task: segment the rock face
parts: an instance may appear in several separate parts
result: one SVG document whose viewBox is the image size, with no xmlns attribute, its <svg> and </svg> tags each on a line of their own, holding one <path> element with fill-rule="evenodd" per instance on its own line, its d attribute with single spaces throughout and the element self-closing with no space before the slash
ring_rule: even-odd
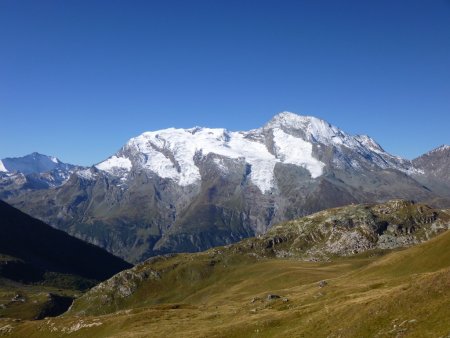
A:
<svg viewBox="0 0 450 338">
<path fill-rule="evenodd" d="M 418 173 L 414 177 L 425 185 L 443 196 L 450 198 L 450 145 L 443 145 L 417 158 L 412 161 L 414 167 L 418 169 Z"/>
<path fill-rule="evenodd" d="M 35 191 L 9 196 L 8 201 L 22 210 L 78 237 L 101 246 L 131 262 L 138 262 L 155 255 L 176 252 L 200 251 L 210 247 L 232 243 L 251 236 L 263 234 L 274 224 L 329 208 L 360 202 L 378 202 L 396 198 L 412 199 L 422 201 L 435 201 L 441 196 L 414 179 L 422 174 L 411 162 L 389 154 L 369 136 L 352 136 L 320 119 L 285 112 L 277 115 L 262 128 L 244 132 L 233 132 L 222 129 L 194 128 L 188 129 L 169 129 L 145 133 L 132 139 L 113 156 L 91 168 L 76 171 L 65 184 L 54 189 Z"/>
<path fill-rule="evenodd" d="M 450 214 L 439 209 L 435 209 L 423 204 L 402 200 L 393 200 L 380 204 L 361 204 L 325 210 L 296 220 L 286 222 L 273 227 L 263 236 L 242 242 L 244 248 L 253 250 L 263 256 L 272 255 L 279 257 L 296 257 L 306 260 L 316 261 L 327 260 L 335 256 L 347 256 L 375 249 L 391 249 L 410 246 L 423 242 L 450 228 Z"/>
</svg>

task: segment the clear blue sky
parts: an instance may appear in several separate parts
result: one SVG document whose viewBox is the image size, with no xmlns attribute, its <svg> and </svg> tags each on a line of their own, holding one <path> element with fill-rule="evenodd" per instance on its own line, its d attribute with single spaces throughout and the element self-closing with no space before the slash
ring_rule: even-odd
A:
<svg viewBox="0 0 450 338">
<path fill-rule="evenodd" d="M 450 142 L 450 1 L 440 0 L 306 1 L 220 0 L 140 1 L 86 0 L 30 1 L 0 0 L 0 157 L 24 155 L 33 151 L 54 155 L 65 161 L 86 165 L 95 163 L 114 153 L 130 138 L 144 131 L 172 127 L 204 126 L 243 130 L 260 127 L 277 112 L 285 110 L 321 117 L 350 133 L 364 133 L 373 137 L 388 151 L 407 158 L 412 158 L 441 144 Z"/>
</svg>

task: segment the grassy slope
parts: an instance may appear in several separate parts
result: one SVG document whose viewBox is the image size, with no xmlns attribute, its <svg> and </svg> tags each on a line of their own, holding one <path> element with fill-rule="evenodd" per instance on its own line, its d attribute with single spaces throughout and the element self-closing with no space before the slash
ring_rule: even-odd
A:
<svg viewBox="0 0 450 338">
<path fill-rule="evenodd" d="M 77 239 L 21 212 L 0 200 L 0 318 L 8 317 L 24 319 L 32 319 L 65 311 L 75 295 L 122 270 L 131 267 L 131 265 L 100 248 Z"/>
<path fill-rule="evenodd" d="M 272 337 L 434 337 L 447 336 L 450 332 L 450 253 L 450 231 L 439 236 L 421 245 L 382 256 L 363 255 L 326 263 L 299 262 L 294 260 L 274 259 L 258 260 L 231 258 L 210 268 L 209 256 L 205 253 L 194 255 L 180 255 L 158 264 L 167 266 L 178 263 L 167 280 L 163 280 L 156 289 L 149 287 L 140 289 L 135 298 L 120 305 L 122 310 L 111 314 L 79 317 L 69 314 L 62 317 L 36 322 L 24 322 L 0 321 L 0 332 L 7 332 L 12 327 L 12 336 L 55 337 L 71 332 L 72 337 L 94 336 L 99 337 L 204 337 Z M 287 297 L 289 301 L 278 300 L 268 301 L 265 296 L 269 293 L 274 293 Z M 329 284 L 321 289 L 316 282 L 325 278 Z M 261 298 L 252 302 L 253 297 Z"/>
<path fill-rule="evenodd" d="M 78 290 L 57 288 L 49 286 L 37 285 L 25 285 L 13 282 L 9 280 L 0 279 L 0 318 L 10 318 L 32 320 L 43 317 L 52 313 L 60 313 L 65 310 L 75 297 L 79 296 L 80 292 Z M 13 299 L 19 295 L 18 301 Z"/>
</svg>

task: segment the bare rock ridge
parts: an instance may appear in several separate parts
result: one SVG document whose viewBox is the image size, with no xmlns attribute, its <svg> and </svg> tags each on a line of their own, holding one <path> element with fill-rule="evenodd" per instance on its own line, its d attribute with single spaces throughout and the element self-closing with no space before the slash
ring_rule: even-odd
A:
<svg viewBox="0 0 450 338">
<path fill-rule="evenodd" d="M 64 231 L 102 247 L 131 262 L 138 262 L 152 256 L 174 252 L 199 251 L 215 246 L 233 243 L 245 238 L 266 233 L 275 224 L 329 208 L 355 203 L 381 202 L 396 198 L 430 202 L 437 206 L 450 205 L 449 180 L 444 171 L 433 170 L 419 160 L 411 161 L 389 154 L 374 140 L 364 135 L 350 135 L 325 121 L 311 116 L 304 116 L 283 112 L 273 117 L 265 126 L 253 130 L 236 132 L 218 128 L 166 129 L 144 133 L 131 139 L 115 154 L 95 166 L 75 170 L 65 182 L 50 189 L 24 190 L 13 193 L 3 192 L 8 202 L 28 213 Z"/>
<path fill-rule="evenodd" d="M 278 257 L 299 257 L 305 260 L 326 260 L 334 256 L 347 256 L 375 249 L 381 250 L 412 246 L 428 240 L 450 228 L 450 214 L 446 211 L 433 208 L 427 205 L 403 200 L 392 200 L 381 204 L 362 204 L 329 209 L 295 220 L 286 222 L 273 227 L 263 237 L 250 241 L 252 248 L 270 249 L 273 254 Z"/>
</svg>

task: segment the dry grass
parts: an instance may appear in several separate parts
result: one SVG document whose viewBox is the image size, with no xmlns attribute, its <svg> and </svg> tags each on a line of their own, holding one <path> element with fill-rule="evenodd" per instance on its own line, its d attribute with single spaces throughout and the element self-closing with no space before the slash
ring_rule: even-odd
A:
<svg viewBox="0 0 450 338">
<path fill-rule="evenodd" d="M 10 320 L 0 320 L 0 335 L 7 324 L 14 327 L 9 334 L 16 337 L 56 337 L 68 335 L 74 337 L 297 337 L 448 337 L 450 330 L 450 231 L 419 246 L 381 256 L 341 259 L 327 263 L 314 263 L 277 259 L 251 260 L 235 260 L 224 266 L 214 268 L 211 273 L 193 277 L 188 271 L 202 271 L 198 262 L 206 257 L 202 254 L 177 256 L 185 265 L 170 276 L 173 284 L 158 288 L 158 303 L 151 299 L 156 291 L 143 287 L 137 293 L 138 297 L 117 312 L 99 316 L 78 316 L 70 315 L 39 321 L 14 322 Z M 277 294 L 288 299 L 266 300 L 267 293 Z M 317 283 L 324 278 L 329 284 L 321 288 Z"/>
</svg>

